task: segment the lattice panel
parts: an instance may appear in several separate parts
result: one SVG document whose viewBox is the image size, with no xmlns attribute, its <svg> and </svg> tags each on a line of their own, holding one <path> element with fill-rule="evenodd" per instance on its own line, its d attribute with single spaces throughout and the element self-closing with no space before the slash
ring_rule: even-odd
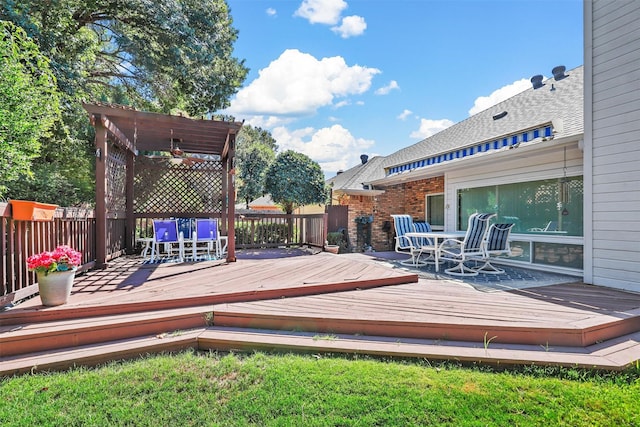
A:
<svg viewBox="0 0 640 427">
<path fill-rule="evenodd" d="M 108 211 L 112 212 L 119 211 L 124 211 L 126 208 L 126 194 L 125 189 L 126 185 L 126 153 L 115 145 L 111 145 L 108 150 L 107 165 L 106 164 L 107 183 L 106 206 Z"/>
<path fill-rule="evenodd" d="M 218 161 L 192 161 L 188 160 L 180 164 L 173 164 L 167 159 L 152 159 L 141 156 L 136 159 L 136 172 L 134 182 L 134 212 L 139 213 L 160 213 L 165 212 L 178 213 L 199 213 L 222 212 L 222 163 Z"/>
</svg>

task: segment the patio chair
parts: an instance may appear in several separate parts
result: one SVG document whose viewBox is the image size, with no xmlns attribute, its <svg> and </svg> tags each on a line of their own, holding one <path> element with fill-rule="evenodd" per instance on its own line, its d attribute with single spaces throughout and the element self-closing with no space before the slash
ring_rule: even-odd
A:
<svg viewBox="0 0 640 427">
<path fill-rule="evenodd" d="M 471 258 L 476 258 L 485 256 L 485 239 L 489 228 L 488 223 L 490 219 L 496 215 L 495 213 L 474 213 L 469 217 L 467 230 L 463 240 L 449 239 L 445 239 L 438 249 L 440 258 L 448 261 L 455 262 L 457 266 L 445 270 L 446 273 L 456 276 L 477 276 L 478 272 L 463 264 Z"/>
<path fill-rule="evenodd" d="M 419 260 L 423 253 L 429 253 L 429 255 L 426 259 L 422 259 L 424 263 L 435 263 L 434 256 L 436 249 L 437 249 L 433 243 L 432 239 L 426 238 L 412 238 L 413 243 L 417 246 L 419 250 L 418 258 Z M 432 232 L 432 228 L 428 222 L 414 222 L 414 232 Z"/>
<path fill-rule="evenodd" d="M 417 231 L 411 215 L 403 214 L 395 214 L 390 216 L 394 219 L 395 237 L 395 252 L 405 254 L 409 254 L 410 258 L 399 263 L 405 265 L 417 266 L 426 264 L 426 262 L 420 260 L 420 255 L 423 250 L 422 247 L 427 247 L 430 243 L 429 239 L 415 238 L 406 237 L 406 233 Z M 421 223 L 420 227 L 422 231 L 430 231 L 430 227 L 428 223 Z"/>
<path fill-rule="evenodd" d="M 493 256 L 506 255 L 511 256 L 511 251 L 509 239 L 511 229 L 516 225 L 513 223 L 492 224 L 489 229 L 485 245 L 485 253 L 481 260 L 485 263 L 474 270 L 480 273 L 491 274 L 503 274 L 505 271 L 491 264 L 489 259 Z"/>
<path fill-rule="evenodd" d="M 182 233 L 182 236 L 185 242 L 186 243 L 192 239 L 193 232 L 195 225 L 195 218 L 177 218 L 178 225 L 178 229 L 179 233 Z"/>
<path fill-rule="evenodd" d="M 553 220 L 548 222 L 544 228 L 532 228 L 528 229 L 528 231 L 537 232 L 553 232 L 557 231 L 558 226 L 558 222 Z"/>
<path fill-rule="evenodd" d="M 220 237 L 218 233 L 218 224 L 217 219 L 195 219 L 195 228 L 192 242 L 192 255 L 194 260 L 197 260 L 198 251 L 205 253 L 209 258 L 214 251 L 216 258 L 220 258 L 222 250 L 220 246 Z M 199 243 L 204 243 L 204 245 L 199 245 Z"/>
<path fill-rule="evenodd" d="M 173 256 L 173 249 L 174 245 L 178 245 L 178 260 L 182 261 L 184 257 L 184 244 L 182 236 L 178 229 L 178 221 L 174 219 L 172 220 L 153 220 L 153 227 L 154 233 L 151 251 L 150 261 L 154 263 L 161 252 L 161 246 L 164 246 L 167 256 Z"/>
</svg>

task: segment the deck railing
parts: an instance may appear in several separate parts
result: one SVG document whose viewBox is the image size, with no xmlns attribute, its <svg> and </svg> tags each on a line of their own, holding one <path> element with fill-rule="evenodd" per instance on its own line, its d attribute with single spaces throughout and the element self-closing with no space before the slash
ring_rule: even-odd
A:
<svg viewBox="0 0 640 427">
<path fill-rule="evenodd" d="M 4 298 L 0 300 L 4 304 L 26 297 L 34 293 L 35 289 L 30 289 L 35 282 L 35 273 L 28 271 L 26 261 L 29 256 L 45 251 L 50 251 L 59 245 L 69 245 L 81 253 L 82 257 L 82 264 L 79 270 L 86 270 L 92 268 L 95 262 L 95 216 L 93 210 L 76 208 L 56 208 L 53 221 L 38 221 L 16 220 L 12 217 L 10 204 L 0 202 L 0 296 L 11 296 L 11 299 Z"/>
<path fill-rule="evenodd" d="M 326 239 L 326 214 L 289 215 L 285 214 L 253 213 L 235 215 L 235 248 L 256 248 L 285 247 L 305 245 L 322 247 Z M 165 219 L 169 218 L 147 217 L 138 216 L 136 220 L 136 238 L 150 238 L 153 234 L 152 219 Z M 227 235 L 226 231 L 222 228 L 222 234 Z"/>
<path fill-rule="evenodd" d="M 44 251 L 50 251 L 63 244 L 71 246 L 82 254 L 82 266 L 78 269 L 81 271 L 93 268 L 96 260 L 96 224 L 94 210 L 75 208 L 57 208 L 52 221 L 35 221 L 15 220 L 12 216 L 11 206 L 7 203 L 0 203 L 0 307 L 29 296 L 38 291 L 34 286 L 36 280 L 35 273 L 28 271 L 26 261 L 29 256 Z M 237 214 L 235 220 L 236 248 L 260 248 L 307 245 L 321 247 L 326 239 L 326 214 L 300 215 L 272 214 L 255 214 Z M 112 259 L 126 253 L 126 220 L 120 216 L 115 216 L 107 221 L 107 259 Z M 138 217 L 136 221 L 136 237 L 152 237 L 152 218 Z"/>
</svg>

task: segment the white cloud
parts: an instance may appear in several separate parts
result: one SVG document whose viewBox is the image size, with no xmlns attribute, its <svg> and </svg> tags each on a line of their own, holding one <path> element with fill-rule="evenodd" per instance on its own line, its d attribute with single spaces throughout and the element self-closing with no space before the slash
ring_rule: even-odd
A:
<svg viewBox="0 0 640 427">
<path fill-rule="evenodd" d="M 410 136 L 411 138 L 422 139 L 426 138 L 435 134 L 453 125 L 455 123 L 452 121 L 447 119 L 433 120 L 423 118 L 420 122 L 420 126 L 418 130 L 411 133 Z"/>
<path fill-rule="evenodd" d="M 343 10 L 347 8 L 347 3 L 343 0 L 304 0 L 294 14 L 294 16 L 298 16 L 307 19 L 312 24 L 319 23 L 329 25 L 334 25 L 338 23 Z"/>
<path fill-rule="evenodd" d="M 277 15 L 277 11 L 273 8 L 267 8 L 266 11 L 267 15 L 271 16 L 275 16 Z"/>
<path fill-rule="evenodd" d="M 317 130 L 310 127 L 294 130 L 290 130 L 283 126 L 274 128 L 271 132 L 278 144 L 280 152 L 289 149 L 306 154 L 315 161 L 319 163 L 326 176 L 332 176 L 339 170 L 345 170 L 352 167 L 360 162 L 360 155 L 368 152 L 370 147 L 374 145 L 374 141 L 355 137 L 346 129 L 339 124 Z"/>
<path fill-rule="evenodd" d="M 367 25 L 364 18 L 360 16 L 355 15 L 349 16 L 343 18 L 340 26 L 335 26 L 331 28 L 332 31 L 338 34 L 343 38 L 349 38 L 349 37 L 362 35 L 367 27 Z"/>
<path fill-rule="evenodd" d="M 388 85 L 380 88 L 375 91 L 376 96 L 377 95 L 385 95 L 389 93 L 393 90 L 398 90 L 400 89 L 398 84 L 396 80 L 392 80 Z"/>
<path fill-rule="evenodd" d="M 407 109 L 405 109 L 401 114 L 397 116 L 398 119 L 403 121 L 412 114 L 412 111 Z"/>
<path fill-rule="evenodd" d="M 474 115 L 491 107 L 531 87 L 530 81 L 527 79 L 522 79 L 509 85 L 503 87 L 493 92 L 488 96 L 479 97 L 475 100 L 474 105 L 469 111 L 470 116 Z"/>
<path fill-rule="evenodd" d="M 292 122 L 296 119 L 292 117 L 282 116 L 271 116 L 255 115 L 253 116 L 244 116 L 240 119 L 244 120 L 244 123 L 255 127 L 259 127 L 265 129 L 270 129 L 277 126 L 283 126 Z"/>
<path fill-rule="evenodd" d="M 336 109 L 344 107 L 349 105 L 352 103 L 348 100 L 345 100 L 338 102 L 334 104 L 334 108 L 336 108 Z"/>
<path fill-rule="evenodd" d="M 377 69 L 359 66 L 348 66 L 343 58 L 339 56 L 317 59 L 311 55 L 292 49 L 283 52 L 279 58 L 270 63 L 268 67 L 259 71 L 259 77 L 238 92 L 227 112 L 238 117 L 245 115 L 312 115 L 318 108 L 332 104 L 335 98 L 364 93 L 370 89 L 373 76 L 381 72 Z"/>
</svg>

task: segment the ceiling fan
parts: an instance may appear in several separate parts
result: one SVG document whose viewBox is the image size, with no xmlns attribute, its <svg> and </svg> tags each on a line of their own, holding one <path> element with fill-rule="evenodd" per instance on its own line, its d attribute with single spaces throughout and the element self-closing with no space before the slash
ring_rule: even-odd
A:
<svg viewBox="0 0 640 427">
<path fill-rule="evenodd" d="M 171 146 L 169 152 L 171 155 L 170 162 L 173 164 L 184 164 L 189 166 L 195 163 L 204 161 L 204 159 L 188 156 L 184 151 L 180 149 L 179 144 L 183 140 L 180 138 L 173 138 L 173 128 L 171 131 L 171 140 L 170 138 Z"/>
</svg>

